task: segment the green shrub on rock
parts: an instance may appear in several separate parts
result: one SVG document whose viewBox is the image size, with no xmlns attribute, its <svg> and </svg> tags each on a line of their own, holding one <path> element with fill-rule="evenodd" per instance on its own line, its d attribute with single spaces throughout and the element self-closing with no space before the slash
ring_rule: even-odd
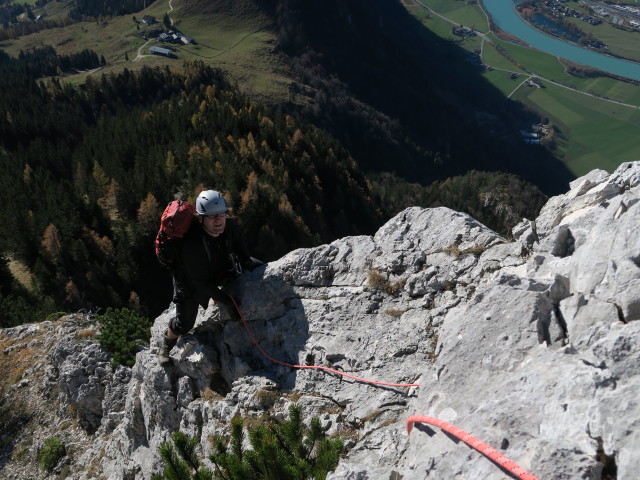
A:
<svg viewBox="0 0 640 480">
<path fill-rule="evenodd" d="M 154 480 L 325 480 L 327 474 L 336 467 L 343 448 L 343 440 L 339 438 L 328 438 L 322 429 L 319 419 L 314 416 L 308 429 L 303 426 L 300 405 L 294 404 L 289 409 L 289 419 L 281 423 L 272 421 L 247 428 L 251 449 L 245 450 L 243 446 L 244 432 L 244 420 L 238 416 L 231 420 L 231 434 L 228 440 L 218 437 L 214 439 L 214 450 L 209 457 L 215 468 L 214 472 L 203 466 L 196 454 L 198 439 L 190 439 L 181 432 L 175 432 L 172 436 L 173 444 L 166 442 L 158 448 L 164 464 L 164 471 L 162 475 L 153 475 Z"/>
<path fill-rule="evenodd" d="M 47 472 L 52 472 L 60 460 L 60 459 L 64 457 L 66 453 L 66 449 L 61 440 L 57 437 L 48 437 L 44 442 L 42 447 L 39 452 L 39 463 L 41 468 Z"/>
<path fill-rule="evenodd" d="M 98 315 L 97 319 L 100 325 L 100 333 L 97 337 L 101 345 L 113 354 L 112 365 L 114 368 L 118 365 L 132 366 L 135 362 L 135 355 L 141 346 L 148 345 L 151 335 L 150 328 L 152 323 L 147 319 L 140 316 L 135 312 L 126 308 L 118 309 L 107 308 L 105 315 Z"/>
</svg>

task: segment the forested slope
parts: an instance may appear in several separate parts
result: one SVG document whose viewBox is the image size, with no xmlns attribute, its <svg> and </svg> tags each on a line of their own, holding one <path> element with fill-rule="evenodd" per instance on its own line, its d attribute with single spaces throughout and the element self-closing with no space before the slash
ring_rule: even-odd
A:
<svg viewBox="0 0 640 480">
<path fill-rule="evenodd" d="M 18 70 L 7 68 L 0 92 L 1 171 L 4 233 L 0 247 L 7 257 L 22 263 L 33 273 L 39 308 L 51 310 L 54 305 L 66 310 L 122 305 L 156 311 L 169 302 L 168 275 L 161 275 L 151 248 L 162 208 L 177 194 L 191 201 L 202 188 L 216 188 L 223 191 L 239 216 L 252 253 L 266 260 L 275 259 L 295 247 L 314 245 L 343 235 L 371 232 L 382 218 L 370 196 L 365 180 L 346 150 L 333 139 L 312 126 L 299 124 L 287 115 L 276 115 L 231 90 L 219 73 L 202 64 L 190 64 L 180 71 L 146 69 L 138 74 L 128 72 L 87 82 L 80 90 L 55 82 L 45 84 L 31 80 Z M 4 303 L 11 302 L 10 285 L 5 284 Z"/>
<path fill-rule="evenodd" d="M 175 63 L 170 67 L 89 75 L 81 86 L 72 86 L 59 78 L 61 72 L 92 69 L 104 64 L 104 56 L 88 50 L 60 57 L 52 46 L 32 49 L 13 58 L 0 51 L 0 194 L 4 232 L 0 239 L 0 322 L 3 326 L 40 320 L 52 312 L 127 306 L 149 316 L 157 315 L 171 300 L 170 276 L 154 260 L 152 242 L 162 208 L 177 195 L 190 200 L 203 188 L 221 189 L 239 216 L 252 253 L 265 260 L 275 259 L 294 248 L 316 245 L 347 235 L 373 232 L 384 221 L 406 206 L 447 206 L 470 213 L 503 236 L 523 216 L 534 218 L 545 199 L 538 189 L 516 176 L 553 178 L 556 186 L 566 180 L 562 171 L 552 171 L 553 159 L 539 149 L 532 150 L 514 141 L 506 125 L 525 114 L 517 105 L 498 104 L 496 94 L 475 81 L 479 77 L 454 46 L 436 43 L 394 2 L 351 0 L 345 3 L 287 0 L 217 0 L 204 4 L 195 0 L 186 3 L 183 14 L 222 15 L 251 19 L 258 15 L 271 16 L 280 39 L 276 48 L 288 56 L 295 79 L 291 96 L 303 96 L 306 101 L 267 106 L 258 104 L 232 86 L 221 70 L 200 62 Z M 477 122 L 478 112 L 496 120 L 484 127 Z"/>
</svg>

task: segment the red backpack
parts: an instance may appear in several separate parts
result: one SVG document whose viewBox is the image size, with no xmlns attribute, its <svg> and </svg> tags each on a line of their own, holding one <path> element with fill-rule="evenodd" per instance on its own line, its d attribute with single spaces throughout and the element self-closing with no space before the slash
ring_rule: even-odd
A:
<svg viewBox="0 0 640 480">
<path fill-rule="evenodd" d="M 161 217 L 160 228 L 154 242 L 154 246 L 157 258 L 162 265 L 169 268 L 173 268 L 180 252 L 182 240 L 188 231 L 192 223 L 196 210 L 193 205 L 185 201 L 180 200 L 176 200 L 169 203 L 165 209 Z"/>
</svg>

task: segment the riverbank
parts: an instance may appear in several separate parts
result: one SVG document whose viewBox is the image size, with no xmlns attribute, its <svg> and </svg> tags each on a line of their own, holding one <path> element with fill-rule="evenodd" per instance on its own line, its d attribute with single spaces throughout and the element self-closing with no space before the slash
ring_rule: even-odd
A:
<svg viewBox="0 0 640 480">
<path fill-rule="evenodd" d="M 602 27 L 604 22 L 596 17 L 578 11 L 563 4 L 530 4 L 514 5 L 514 9 L 521 20 L 541 33 L 569 44 L 592 51 L 598 54 L 640 65 L 638 59 L 619 54 L 609 49 L 609 45 L 594 35 L 592 28 L 590 33 L 581 29 L 586 28 L 584 25 L 576 26 L 575 19 L 593 27 Z M 638 33 L 632 31 L 620 30 L 621 34 L 633 35 Z M 615 78 L 621 78 L 617 74 Z"/>
<path fill-rule="evenodd" d="M 420 14 L 418 8 L 410 9 L 425 26 L 444 40 L 453 40 L 452 28 L 462 25 L 473 28 L 478 35 L 455 40 L 458 45 L 472 54 L 480 51 L 481 65 L 486 66 L 481 75 L 509 99 L 521 103 L 541 118 L 547 119 L 554 127 L 554 140 L 550 146 L 531 145 L 531 148 L 546 148 L 578 177 L 593 168 L 614 169 L 622 162 L 640 158 L 640 144 L 635 140 L 640 126 L 640 90 L 637 84 L 603 69 L 597 71 L 583 66 L 592 63 L 615 70 L 619 64 L 624 63 L 622 71 L 640 79 L 640 69 L 627 68 L 626 62 L 600 55 L 567 43 L 538 31 L 525 22 L 516 14 L 512 0 L 489 0 L 489 9 L 480 2 L 452 2 L 448 0 L 421 0 L 415 4 L 420 5 L 429 15 Z M 544 87 L 537 87 L 532 78 L 540 79 Z M 565 58 L 576 59 L 572 63 Z"/>
<path fill-rule="evenodd" d="M 573 44 L 550 35 L 535 28 L 518 15 L 512 0 L 480 0 L 481 8 L 491 19 L 492 24 L 511 35 L 526 43 L 530 48 L 551 54 L 558 58 L 566 59 L 574 63 L 610 73 L 618 78 L 629 78 L 640 82 L 640 63 L 632 62 L 601 53 Z M 640 55 L 640 50 L 632 45 L 634 54 Z"/>
</svg>

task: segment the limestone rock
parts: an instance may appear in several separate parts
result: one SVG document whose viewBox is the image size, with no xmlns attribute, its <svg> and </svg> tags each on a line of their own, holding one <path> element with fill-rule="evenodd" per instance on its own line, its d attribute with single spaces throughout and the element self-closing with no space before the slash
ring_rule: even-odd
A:
<svg viewBox="0 0 640 480">
<path fill-rule="evenodd" d="M 371 236 L 348 237 L 315 248 L 298 250 L 243 276 L 231 288 L 241 306 L 244 322 L 233 322 L 225 309 L 212 304 L 199 312 L 196 328 L 171 351 L 172 364 L 160 368 L 154 356 L 175 306 L 171 305 L 153 324 L 151 347 L 138 353 L 134 368 L 111 369 L 108 355 L 93 341 L 60 340 L 49 345 L 44 378 L 59 389 L 58 400 L 74 407 L 88 440 L 65 460 L 69 479 L 149 479 L 162 468 L 157 448 L 177 429 L 200 439 L 203 456 L 210 450 L 210 437 L 227 434 L 232 416 L 259 417 L 266 413 L 282 419 L 293 401 L 302 405 L 305 417 L 318 416 L 327 432 L 346 437 L 348 450 L 328 480 L 361 479 L 418 480 L 452 478 L 499 480 L 511 478 L 490 460 L 435 427 L 417 427 L 407 436 L 404 422 L 412 414 L 433 416 L 452 423 L 492 446 L 540 479 L 599 479 L 616 474 L 618 479 L 633 479 L 640 468 L 640 402 L 636 401 L 640 383 L 640 240 L 640 162 L 622 164 L 612 175 L 597 170 L 571 183 L 569 193 L 551 198 L 536 220 L 525 220 L 513 230 L 515 241 L 508 241 L 467 215 L 444 208 L 406 208 Z M 24 326 L 2 332 L 12 343 L 9 356 L 36 339 L 35 326 Z M 70 324 L 45 326 L 63 336 Z M 26 375 L 23 388 L 36 392 L 32 376 Z M 387 384 L 420 384 L 411 387 Z"/>
</svg>

